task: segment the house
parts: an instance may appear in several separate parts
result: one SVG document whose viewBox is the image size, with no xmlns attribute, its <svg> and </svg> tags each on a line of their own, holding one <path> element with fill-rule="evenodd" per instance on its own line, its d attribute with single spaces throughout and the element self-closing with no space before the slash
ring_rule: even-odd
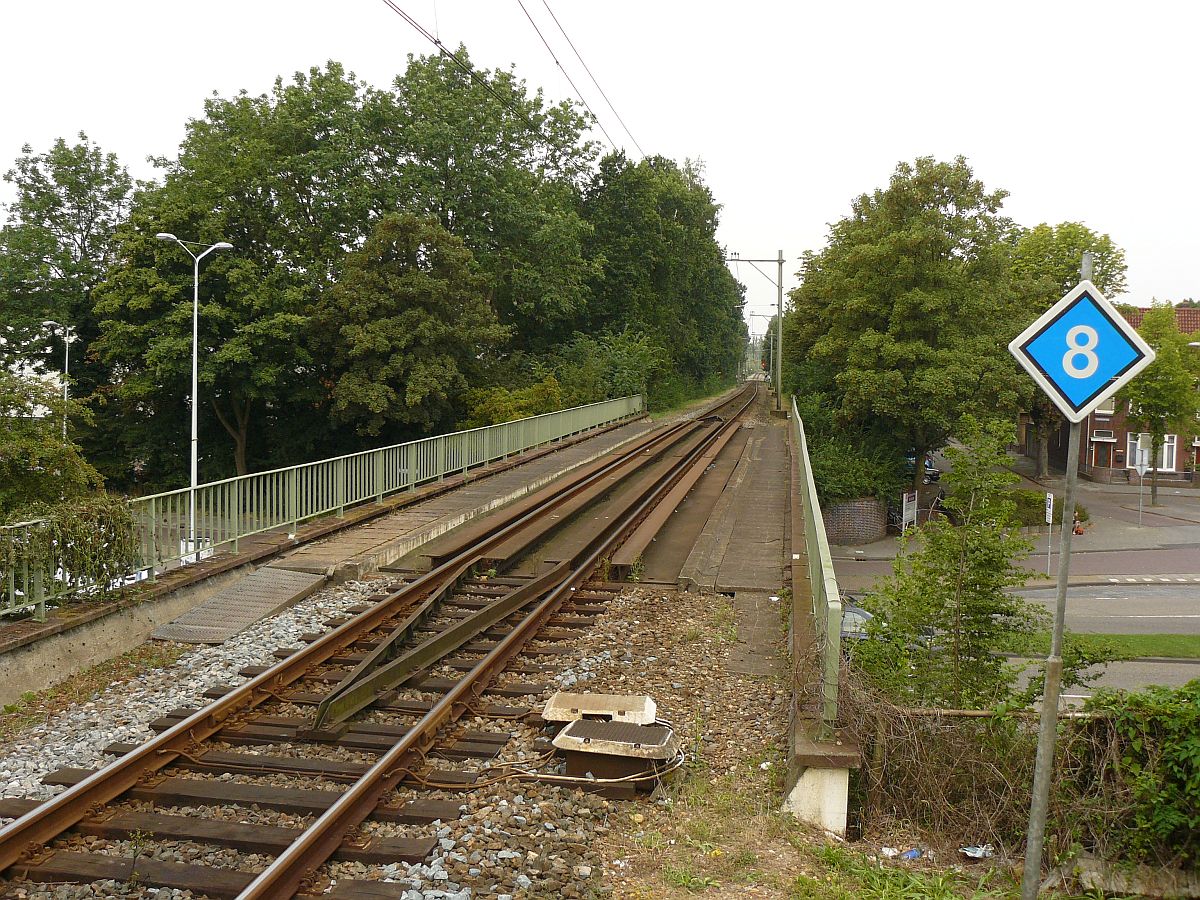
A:
<svg viewBox="0 0 1200 900">
<path fill-rule="evenodd" d="M 1081 423 L 1082 429 L 1078 463 L 1081 476 L 1104 483 L 1136 481 L 1137 476 L 1133 473 L 1139 434 L 1129 422 L 1128 403 L 1109 398 Z M 1167 434 L 1158 461 L 1159 481 L 1195 481 L 1197 465 L 1200 458 L 1200 420 L 1190 434 Z M 1065 470 L 1069 429 L 1065 423 L 1049 440 L 1050 465 L 1060 471 Z M 1181 332 L 1194 335 L 1200 331 L 1200 308 L 1175 307 L 1176 320 Z M 1026 455 L 1035 456 L 1037 451 L 1035 438 L 1028 416 L 1021 416 L 1020 433 L 1022 449 Z M 1122 308 L 1123 315 L 1135 327 L 1140 326 L 1147 308 Z"/>
</svg>

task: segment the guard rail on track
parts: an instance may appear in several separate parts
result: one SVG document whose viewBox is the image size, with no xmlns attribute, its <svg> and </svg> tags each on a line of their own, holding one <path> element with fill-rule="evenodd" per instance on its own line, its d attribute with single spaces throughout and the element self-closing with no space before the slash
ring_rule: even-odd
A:
<svg viewBox="0 0 1200 900">
<path fill-rule="evenodd" d="M 141 559 L 139 572 L 151 578 L 165 570 L 225 548 L 237 551 L 239 539 L 286 526 L 295 529 L 301 522 L 373 500 L 382 503 L 383 497 L 458 473 L 591 429 L 644 413 L 643 396 L 633 395 L 484 427 L 451 433 L 323 460 L 150 495 L 129 501 Z M 36 552 L 44 543 L 33 539 L 42 523 L 35 521 L 0 528 L 0 614 L 34 606 L 36 618 L 44 618 L 45 602 L 81 589 L 57 560 Z"/>
<path fill-rule="evenodd" d="M 797 491 L 803 514 L 803 537 L 816 635 L 815 647 L 820 655 L 820 693 L 822 726 L 827 731 L 832 729 L 837 717 L 839 674 L 841 656 L 840 643 L 842 620 L 842 603 L 834 571 L 831 553 L 810 464 L 805 429 L 793 397 L 791 410 L 799 475 Z"/>
</svg>

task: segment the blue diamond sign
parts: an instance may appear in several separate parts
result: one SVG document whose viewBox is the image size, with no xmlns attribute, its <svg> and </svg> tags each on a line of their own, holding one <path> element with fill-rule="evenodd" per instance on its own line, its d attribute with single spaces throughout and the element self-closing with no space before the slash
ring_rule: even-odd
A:
<svg viewBox="0 0 1200 900">
<path fill-rule="evenodd" d="M 1070 422 L 1079 422 L 1153 361 L 1155 353 L 1092 283 L 1085 279 L 1009 344 L 1010 351 Z"/>
</svg>

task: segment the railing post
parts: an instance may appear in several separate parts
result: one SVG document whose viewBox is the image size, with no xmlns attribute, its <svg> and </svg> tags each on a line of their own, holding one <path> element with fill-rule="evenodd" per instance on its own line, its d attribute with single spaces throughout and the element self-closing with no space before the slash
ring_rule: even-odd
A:
<svg viewBox="0 0 1200 900">
<path fill-rule="evenodd" d="M 347 458 L 343 456 L 336 472 L 337 482 L 335 486 L 338 504 L 337 511 L 338 518 L 344 517 L 344 513 L 346 490 L 346 476 Z"/>
<path fill-rule="evenodd" d="M 157 570 L 160 560 L 159 519 L 157 499 L 153 497 L 150 501 L 149 536 L 149 579 L 152 583 L 156 581 L 157 575 Z"/>
<path fill-rule="evenodd" d="M 408 477 L 408 491 L 413 492 L 416 490 L 417 480 L 417 462 L 418 458 L 417 445 L 415 442 L 410 442 L 407 446 L 406 450 Z"/>
<path fill-rule="evenodd" d="M 231 513 L 233 544 L 233 551 L 236 555 L 239 551 L 239 541 L 242 531 L 241 486 L 241 478 L 235 478 L 232 483 Z"/>
<path fill-rule="evenodd" d="M 28 592 L 27 599 L 32 599 L 35 606 L 34 619 L 40 622 L 46 620 L 45 593 L 43 581 L 43 572 L 45 564 L 41 557 L 41 547 L 39 541 L 31 541 L 31 545 L 37 548 L 32 560 L 32 571 L 26 586 Z M 27 532 L 32 536 L 32 528 Z"/>
<path fill-rule="evenodd" d="M 386 451 L 381 449 L 374 452 L 374 481 L 376 500 L 376 504 L 382 504 L 384 495 L 385 459 Z"/>
<path fill-rule="evenodd" d="M 287 511 L 286 515 L 292 526 L 291 531 L 295 533 L 298 526 L 298 513 L 297 509 L 298 503 L 297 468 L 288 469 L 287 486 Z"/>
</svg>

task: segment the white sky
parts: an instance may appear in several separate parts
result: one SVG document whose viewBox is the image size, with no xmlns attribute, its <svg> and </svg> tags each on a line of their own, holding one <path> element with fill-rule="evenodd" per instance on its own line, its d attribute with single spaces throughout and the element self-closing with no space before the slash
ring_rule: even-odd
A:
<svg viewBox="0 0 1200 900">
<path fill-rule="evenodd" d="M 988 187 L 1008 189 L 1007 213 L 1023 225 L 1076 219 L 1111 235 L 1127 252 L 1131 303 L 1200 296 L 1200 272 L 1194 267 L 1200 238 L 1189 212 L 1200 202 L 1200 157 L 1197 153 L 1200 77 L 1195 58 L 1200 6 L 1191 3 L 1055 2 L 717 2 L 669 0 L 549 0 L 550 5 L 645 152 L 704 160 L 707 179 L 723 209 L 719 238 L 743 257 L 786 255 L 785 288 L 792 287 L 798 253 L 823 246 L 828 224 L 846 214 L 851 197 L 885 183 L 897 161 L 929 153 L 943 159 L 965 154 Z M 433 49 L 380 0 L 213 0 L 192 4 L 144 0 L 9 0 L 2 13 L 5 37 L 0 54 L 0 167 L 9 168 L 24 142 L 44 151 L 53 139 L 83 130 L 141 177 L 150 176 L 147 155 L 174 155 L 187 118 L 199 114 L 205 95 L 268 91 L 274 78 L 336 58 L 369 83 L 382 87 L 403 69 L 406 53 Z M 477 67 L 515 65 L 520 76 L 555 100 L 573 95 L 515 0 L 396 0 L 450 46 L 465 42 Z M 638 156 L 545 11 L 542 0 L 524 3 L 612 136 Z M 741 265 L 752 312 L 770 313 L 776 299 L 772 283 Z M 10 185 L 0 185 L 0 200 L 11 199 Z"/>
</svg>

